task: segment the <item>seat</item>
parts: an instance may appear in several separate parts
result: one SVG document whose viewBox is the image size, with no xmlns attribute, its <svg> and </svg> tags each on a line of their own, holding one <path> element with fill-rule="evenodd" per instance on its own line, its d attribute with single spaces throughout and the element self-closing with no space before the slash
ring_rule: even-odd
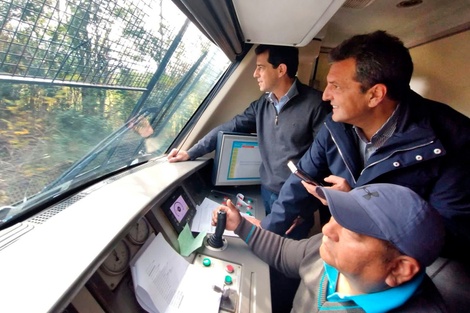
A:
<svg viewBox="0 0 470 313">
<path fill-rule="evenodd" d="M 440 257 L 430 266 L 426 270 L 427 273 L 437 287 L 447 305 L 449 312 L 452 313 L 468 312 L 470 307 L 470 263 Z"/>
</svg>

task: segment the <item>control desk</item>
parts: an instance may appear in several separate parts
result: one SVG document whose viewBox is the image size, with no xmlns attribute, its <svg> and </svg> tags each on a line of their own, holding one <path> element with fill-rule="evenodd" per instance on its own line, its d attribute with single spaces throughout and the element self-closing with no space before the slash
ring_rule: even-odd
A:
<svg viewBox="0 0 470 313">
<path fill-rule="evenodd" d="M 196 213 L 196 207 L 208 199 L 223 205 L 229 198 L 244 213 L 262 219 L 265 215 L 258 185 L 248 186 L 213 186 L 211 182 L 212 159 L 199 163 L 176 183 L 163 190 L 149 206 L 148 210 L 118 243 L 66 309 L 65 312 L 146 312 L 137 301 L 129 266 L 130 261 L 137 253 L 150 235 L 161 233 L 165 239 L 175 250 L 179 251 L 178 237 L 187 222 L 191 221 Z M 209 233 L 203 241 L 203 245 L 186 258 L 188 262 L 204 269 L 207 279 L 218 281 L 213 288 L 221 294 L 219 313 L 271 312 L 269 273 L 269 267 L 255 256 L 243 241 L 235 236 L 219 236 Z M 159 166 L 182 166 L 182 164 L 170 164 L 166 163 Z M 198 288 L 199 282 L 194 280 L 194 289 Z M 191 162 L 184 162 L 186 167 Z M 198 234 L 193 232 L 194 237 Z"/>
</svg>

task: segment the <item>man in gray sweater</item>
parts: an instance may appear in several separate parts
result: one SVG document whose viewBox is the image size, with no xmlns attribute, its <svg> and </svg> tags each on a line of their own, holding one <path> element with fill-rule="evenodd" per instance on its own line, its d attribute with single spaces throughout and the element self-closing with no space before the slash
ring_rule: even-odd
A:
<svg viewBox="0 0 470 313">
<path fill-rule="evenodd" d="M 197 143 L 187 151 L 174 149 L 169 154 L 167 159 L 171 162 L 193 160 L 210 152 L 216 148 L 218 131 L 223 131 L 247 133 L 257 133 L 258 137 L 260 153 L 263 161 L 260 167 L 261 187 L 261 192 L 267 215 L 271 210 L 271 205 L 277 198 L 283 184 L 290 174 L 287 164 L 290 159 L 295 163 L 301 158 L 313 141 L 331 107 L 328 103 L 322 101 L 322 92 L 301 83 L 296 76 L 299 60 L 298 49 L 294 47 L 265 45 L 260 45 L 255 48 L 256 58 L 256 68 L 253 74 L 264 94 L 258 99 L 252 102 L 242 113 L 237 115 L 229 121 L 213 129 Z M 312 219 L 305 222 L 305 230 L 299 238 L 304 237 L 313 225 L 313 214 Z"/>
<path fill-rule="evenodd" d="M 248 244 L 255 254 L 270 265 L 289 276 L 301 278 L 301 282 L 294 299 L 292 312 L 439 312 L 447 312 L 444 302 L 438 291 L 425 272 L 425 268 L 437 258 L 443 246 L 445 233 L 442 218 L 431 206 L 412 190 L 402 186 L 391 184 L 372 184 L 356 188 L 349 192 L 340 191 L 325 187 L 317 187 L 318 196 L 328 204 L 332 217 L 324 226 L 321 234 L 299 241 L 285 238 L 257 227 L 241 216 L 239 212 L 231 202 L 215 211 L 213 215 L 213 225 L 217 220 L 217 212 L 222 209 L 227 215 L 226 228 L 234 231 Z"/>
</svg>

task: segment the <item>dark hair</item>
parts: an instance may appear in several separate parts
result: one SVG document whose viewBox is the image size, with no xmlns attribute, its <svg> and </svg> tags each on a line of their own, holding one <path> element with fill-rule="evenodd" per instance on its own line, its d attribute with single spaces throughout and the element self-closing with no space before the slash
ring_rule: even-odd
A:
<svg viewBox="0 0 470 313">
<path fill-rule="evenodd" d="M 350 58 L 354 58 L 356 62 L 356 75 L 355 79 L 360 83 L 362 91 L 365 92 L 374 85 L 380 83 L 385 85 L 388 91 L 387 93 L 388 97 L 394 100 L 400 101 L 406 92 L 410 89 L 409 85 L 413 71 L 413 65 L 411 57 L 408 50 L 400 39 L 381 30 L 372 33 L 359 35 L 354 36 L 344 41 L 338 46 L 331 50 L 329 57 L 330 62 L 335 62 L 344 60 Z"/>
<path fill-rule="evenodd" d="M 287 73 L 290 78 L 294 78 L 296 74 L 298 69 L 299 59 L 299 53 L 298 48 L 290 46 L 261 45 L 258 45 L 255 50 L 255 54 L 258 55 L 268 51 L 268 62 L 273 65 L 273 68 L 277 68 L 281 64 L 285 64 L 287 68 Z"/>
<path fill-rule="evenodd" d="M 379 240 L 383 242 L 385 247 L 386 252 L 382 259 L 383 263 L 386 264 L 390 262 L 396 257 L 402 255 L 406 255 L 400 251 L 392 242 L 386 240 L 380 239 Z"/>
</svg>

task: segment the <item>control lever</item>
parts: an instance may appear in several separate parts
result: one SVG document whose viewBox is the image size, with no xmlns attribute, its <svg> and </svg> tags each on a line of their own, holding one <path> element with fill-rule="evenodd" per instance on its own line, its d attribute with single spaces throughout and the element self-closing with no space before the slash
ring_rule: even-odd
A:
<svg viewBox="0 0 470 313">
<path fill-rule="evenodd" d="M 207 240 L 208 247 L 213 247 L 211 248 L 222 250 L 226 247 L 227 243 L 225 239 L 223 238 L 223 234 L 225 230 L 226 224 L 226 212 L 221 210 L 219 210 L 217 214 L 217 223 L 215 233 L 210 236 Z"/>
</svg>

